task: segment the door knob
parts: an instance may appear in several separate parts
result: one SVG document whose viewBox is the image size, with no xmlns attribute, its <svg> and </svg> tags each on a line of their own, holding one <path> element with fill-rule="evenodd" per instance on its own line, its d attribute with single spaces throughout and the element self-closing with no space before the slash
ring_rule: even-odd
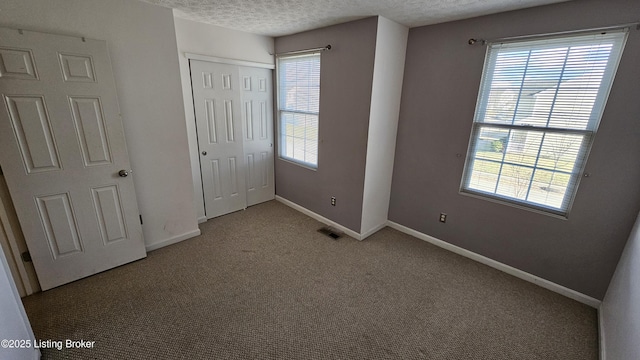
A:
<svg viewBox="0 0 640 360">
<path fill-rule="evenodd" d="M 128 171 L 123 169 L 118 172 L 118 175 L 121 177 L 126 177 L 130 174 L 129 173 Z"/>
<path fill-rule="evenodd" d="M 202 155 L 205 156 L 207 155 L 207 151 L 202 151 Z"/>
</svg>

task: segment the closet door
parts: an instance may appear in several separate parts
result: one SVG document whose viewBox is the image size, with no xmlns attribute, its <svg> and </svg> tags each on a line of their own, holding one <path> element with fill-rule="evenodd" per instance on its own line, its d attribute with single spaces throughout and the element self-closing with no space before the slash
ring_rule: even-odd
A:
<svg viewBox="0 0 640 360">
<path fill-rule="evenodd" d="M 212 218 L 246 208 L 246 165 L 243 150 L 243 137 L 239 72 L 238 66 L 196 60 L 190 59 L 191 75 L 197 132 L 204 197 L 206 218 Z"/>
<path fill-rule="evenodd" d="M 275 199 L 274 172 L 273 121 L 272 73 L 269 69 L 246 67 L 240 67 L 242 107 L 244 132 L 243 146 L 247 168 L 246 176 L 247 182 L 247 202 L 248 206 Z"/>
</svg>

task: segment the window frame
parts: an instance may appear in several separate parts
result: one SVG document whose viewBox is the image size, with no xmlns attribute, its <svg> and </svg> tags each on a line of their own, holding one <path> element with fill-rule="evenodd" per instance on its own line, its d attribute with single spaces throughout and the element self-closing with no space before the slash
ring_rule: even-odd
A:
<svg viewBox="0 0 640 360">
<path fill-rule="evenodd" d="M 321 76 L 321 50 L 296 52 L 289 54 L 276 55 L 276 60 L 275 73 L 276 79 L 275 83 L 276 87 L 276 106 L 278 147 L 277 151 L 279 159 L 299 166 L 310 170 L 317 171 L 319 164 L 319 147 L 320 139 L 319 135 L 320 127 L 320 98 Z M 320 63 L 318 75 L 318 112 L 316 113 L 307 111 L 291 110 L 281 108 L 281 88 L 280 75 L 281 71 L 280 66 L 280 61 L 284 59 L 299 58 L 308 58 L 311 57 L 316 57 Z M 282 115 L 284 112 L 305 115 L 312 115 L 317 117 L 317 126 L 318 138 L 316 148 L 316 164 L 287 156 L 283 153 L 286 151 L 286 143 L 284 140 L 287 135 L 282 133 L 283 129 L 283 119 Z"/>
<path fill-rule="evenodd" d="M 498 43 L 488 43 L 486 52 L 483 69 L 461 181 L 459 189 L 460 194 L 531 211 L 563 219 L 567 219 L 576 197 L 581 178 L 588 175 L 585 170 L 588 159 L 617 71 L 629 33 L 629 28 L 607 29 L 607 33 L 621 33 L 620 38 L 614 40 L 591 111 L 585 130 L 572 128 L 568 125 L 564 127 L 551 127 L 548 121 L 545 127 L 514 123 L 519 113 L 515 107 L 511 124 L 485 121 L 493 82 L 496 75 L 496 68 L 500 51 Z M 548 134 L 576 134 L 582 137 L 571 172 L 554 170 L 553 173 L 566 173 L 569 177 L 560 208 L 537 203 L 527 199 L 537 170 L 552 171 L 548 169 L 538 167 L 544 140 Z M 527 132 L 538 132 L 542 134 L 534 164 L 530 166 L 506 161 L 507 146 L 514 130 Z M 502 178 L 502 167 L 506 165 L 529 168 L 533 171 L 529 177 L 526 199 L 520 199 L 515 196 L 502 195 L 498 194 L 498 187 Z M 488 128 L 509 131 L 501 160 L 476 158 L 478 152 L 476 147 L 481 139 L 482 130 Z M 493 192 L 470 188 L 476 160 L 494 162 L 500 165 Z M 576 37 L 603 34 L 603 31 L 582 31 L 569 34 L 548 35 L 529 37 L 502 42 L 501 44 L 529 44 L 529 54 L 536 48 L 541 40 L 548 40 L 552 43 L 557 42 L 559 46 L 569 45 Z M 517 90 L 522 92 L 530 59 L 527 57 L 522 76 L 522 83 Z M 555 108 L 552 103 L 549 113 L 549 119 Z M 559 79 L 564 78 L 561 73 Z M 568 58 L 566 54 L 565 65 Z"/>
</svg>

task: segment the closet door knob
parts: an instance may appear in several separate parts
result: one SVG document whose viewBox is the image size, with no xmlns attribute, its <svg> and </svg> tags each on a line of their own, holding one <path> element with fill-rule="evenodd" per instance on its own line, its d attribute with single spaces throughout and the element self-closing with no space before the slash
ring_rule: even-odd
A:
<svg viewBox="0 0 640 360">
<path fill-rule="evenodd" d="M 202 151 L 202 155 L 205 156 L 207 155 L 207 151 Z"/>
</svg>

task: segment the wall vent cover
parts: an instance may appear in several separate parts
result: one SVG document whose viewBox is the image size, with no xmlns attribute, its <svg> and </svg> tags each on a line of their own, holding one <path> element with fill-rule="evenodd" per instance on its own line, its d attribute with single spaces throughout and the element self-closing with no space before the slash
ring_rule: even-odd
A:
<svg viewBox="0 0 640 360">
<path fill-rule="evenodd" d="M 327 236 L 335 240 L 339 239 L 343 234 L 339 231 L 331 227 L 326 226 L 317 230 L 318 232 Z"/>
</svg>

